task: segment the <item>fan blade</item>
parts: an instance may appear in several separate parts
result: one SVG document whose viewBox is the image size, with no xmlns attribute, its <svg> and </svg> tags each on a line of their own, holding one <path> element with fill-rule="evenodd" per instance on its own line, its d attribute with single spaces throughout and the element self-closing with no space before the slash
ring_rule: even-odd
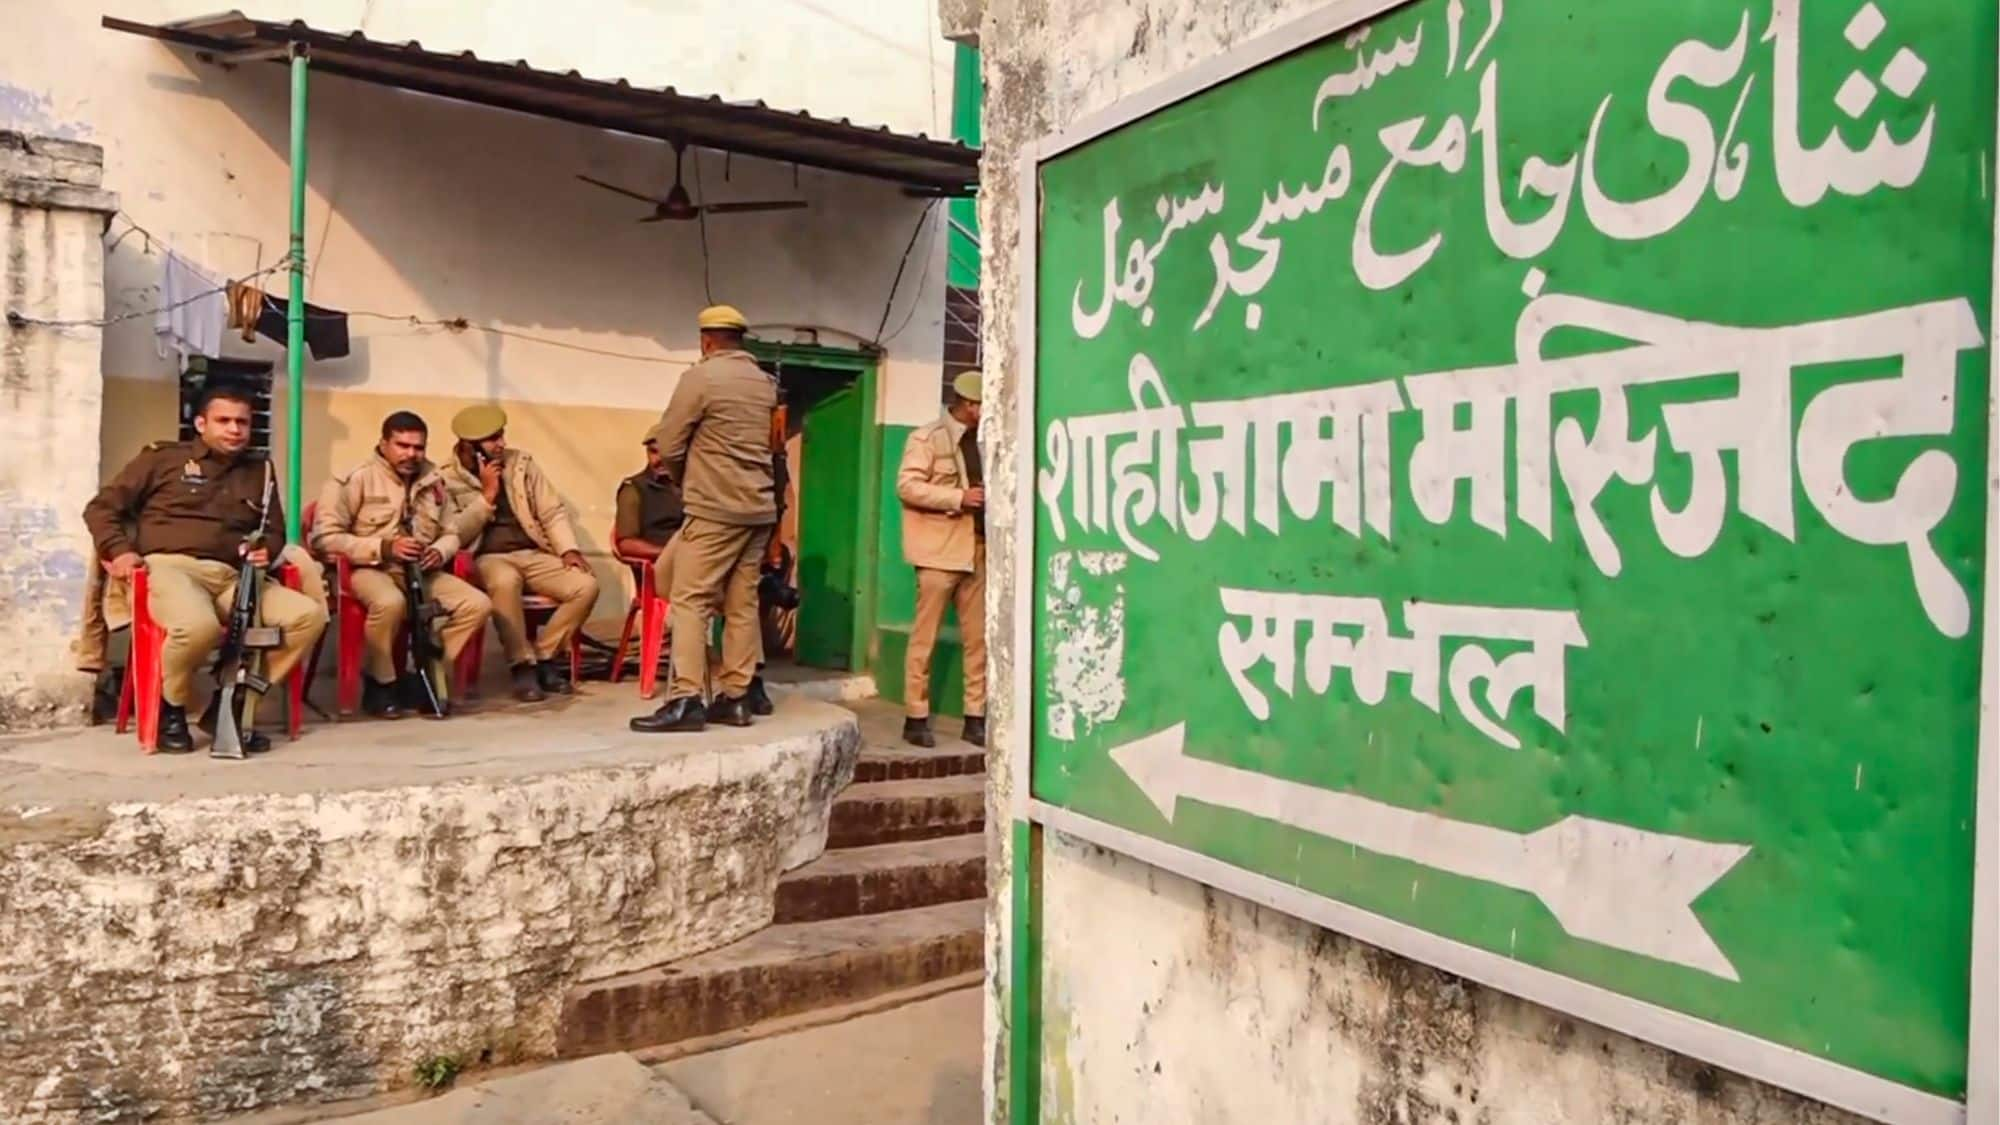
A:
<svg viewBox="0 0 2000 1125">
<path fill-rule="evenodd" d="M 761 212 L 802 209 L 808 207 L 808 202 L 801 200 L 730 202 L 703 205 L 701 210 L 716 214 Z"/>
<path fill-rule="evenodd" d="M 585 175 L 578 174 L 577 178 L 600 188 L 637 200 L 658 205 L 664 201 Z"/>
</svg>

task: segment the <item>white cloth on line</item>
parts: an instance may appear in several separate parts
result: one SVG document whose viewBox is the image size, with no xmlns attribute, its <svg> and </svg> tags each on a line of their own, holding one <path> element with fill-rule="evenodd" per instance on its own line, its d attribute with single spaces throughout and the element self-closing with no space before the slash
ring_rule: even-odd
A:
<svg viewBox="0 0 2000 1125">
<path fill-rule="evenodd" d="M 171 250 L 167 250 L 164 259 L 161 294 L 162 306 L 156 318 L 159 354 L 163 357 L 177 356 L 184 362 L 191 354 L 217 358 L 228 315 L 226 283 Z"/>
</svg>

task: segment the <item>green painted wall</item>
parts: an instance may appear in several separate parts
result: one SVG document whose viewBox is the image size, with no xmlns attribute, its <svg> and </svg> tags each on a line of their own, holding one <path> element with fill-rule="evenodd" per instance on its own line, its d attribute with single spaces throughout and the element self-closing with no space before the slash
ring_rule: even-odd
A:
<svg viewBox="0 0 2000 1125">
<path fill-rule="evenodd" d="M 978 146 L 981 142 L 981 115 L 983 92 L 979 53 L 976 48 L 961 44 L 955 47 L 952 136 L 967 145 Z M 976 288 L 979 284 L 980 247 L 971 239 L 953 230 L 948 240 L 948 285 L 961 288 Z M 960 226 L 976 235 L 978 230 L 976 198 L 953 199 L 948 204 L 950 217 Z"/>
<path fill-rule="evenodd" d="M 895 494 L 895 475 L 905 443 L 915 427 L 894 425 L 883 427 L 880 511 L 876 616 L 868 663 L 882 698 L 898 703 L 904 700 L 903 669 L 909 634 L 913 624 L 916 592 L 914 570 L 904 561 L 901 538 L 901 505 Z M 963 648 L 954 611 L 949 611 L 933 657 L 931 702 L 934 714 L 962 715 L 963 678 Z"/>
</svg>

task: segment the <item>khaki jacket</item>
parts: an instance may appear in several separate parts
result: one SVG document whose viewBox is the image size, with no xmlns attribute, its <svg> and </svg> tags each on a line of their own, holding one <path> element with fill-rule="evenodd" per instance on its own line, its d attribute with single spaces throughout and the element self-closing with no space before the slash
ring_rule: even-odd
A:
<svg viewBox="0 0 2000 1125">
<path fill-rule="evenodd" d="M 381 566 L 388 557 L 389 543 L 400 534 L 408 534 L 434 548 L 449 561 L 479 529 L 479 523 L 451 497 L 441 469 L 427 461 L 420 464 L 414 482 L 407 484 L 379 454 L 341 476 L 328 480 L 320 496 L 309 540 L 314 550 L 324 557 L 341 556 L 360 566 Z M 405 531 L 406 512 L 410 520 Z"/>
<path fill-rule="evenodd" d="M 975 553 L 978 547 L 974 516 L 960 506 L 970 479 L 958 441 L 964 427 L 948 415 L 913 431 L 907 440 L 895 485 L 902 506 L 903 553 L 906 561 L 914 567 L 971 573 L 975 568 Z"/>
<path fill-rule="evenodd" d="M 776 488 L 771 439 L 772 415 L 777 405 L 777 383 L 745 351 L 717 351 L 684 372 L 662 417 L 648 436 L 656 440 L 671 479 L 680 486 L 686 514 L 715 522 L 743 526 L 764 526 L 777 522 Z"/>
<path fill-rule="evenodd" d="M 502 457 L 502 482 L 511 508 L 528 535 L 542 551 L 559 556 L 580 549 L 570 509 L 552 483 L 528 454 L 509 448 Z M 485 499 L 478 475 L 465 469 L 454 457 L 441 468 L 452 501 L 463 514 L 457 526 L 464 529 L 464 549 L 477 552 L 480 537 L 493 513 Z"/>
</svg>

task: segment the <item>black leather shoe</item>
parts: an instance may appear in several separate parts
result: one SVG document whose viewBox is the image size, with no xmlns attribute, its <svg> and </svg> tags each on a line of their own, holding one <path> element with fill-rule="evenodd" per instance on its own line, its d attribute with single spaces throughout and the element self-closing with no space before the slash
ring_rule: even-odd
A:
<svg viewBox="0 0 2000 1125">
<path fill-rule="evenodd" d="M 927 749 L 935 747 L 935 741 L 928 718 L 906 718 L 902 733 L 903 742 Z"/>
<path fill-rule="evenodd" d="M 268 737 L 254 730 L 238 731 L 243 750 L 248 754 L 267 753 L 272 748 Z M 212 737 L 216 728 L 220 707 L 220 693 L 211 696 L 201 717 L 197 722 L 198 728 Z"/>
<path fill-rule="evenodd" d="M 769 716 L 775 713 L 775 705 L 766 688 L 765 682 L 761 676 L 755 676 L 743 698 L 751 714 L 757 716 Z"/>
<path fill-rule="evenodd" d="M 719 695 L 707 707 L 706 714 L 707 722 L 737 727 L 748 727 L 753 724 L 748 704 L 744 698 L 735 698 Z"/>
<path fill-rule="evenodd" d="M 963 741 L 976 747 L 984 748 L 986 744 L 986 722 L 984 716 L 972 716 L 968 715 L 964 719 L 963 729 L 961 737 Z"/>
<path fill-rule="evenodd" d="M 123 669 L 113 668 L 97 672 L 93 689 L 92 718 L 93 726 L 115 722 L 122 688 Z"/>
<path fill-rule="evenodd" d="M 160 707 L 158 734 L 156 748 L 157 752 L 171 754 L 185 754 L 193 751 L 194 743 L 188 724 L 184 708 L 163 702 Z"/>
<path fill-rule="evenodd" d="M 536 672 L 539 685 L 545 693 L 563 695 L 572 694 L 574 689 L 568 677 L 566 667 L 554 661 L 542 661 L 538 664 Z"/>
<path fill-rule="evenodd" d="M 681 697 L 667 702 L 650 715 L 633 718 L 629 722 L 630 730 L 642 733 L 698 732 L 706 727 L 706 718 L 701 702 L 698 697 Z"/>
<path fill-rule="evenodd" d="M 364 677 L 362 706 L 365 713 L 377 719 L 393 720 L 403 718 L 404 712 L 398 701 L 400 684 L 380 684 Z"/>
<path fill-rule="evenodd" d="M 512 694 L 518 701 L 531 703 L 543 701 L 546 697 L 538 681 L 537 666 L 531 662 L 512 666 L 511 673 Z"/>
</svg>

